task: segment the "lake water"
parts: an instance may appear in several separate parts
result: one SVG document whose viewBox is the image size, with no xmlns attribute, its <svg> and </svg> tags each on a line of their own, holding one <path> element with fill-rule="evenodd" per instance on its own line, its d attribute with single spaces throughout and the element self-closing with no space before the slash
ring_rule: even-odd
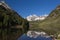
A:
<svg viewBox="0 0 60 40">
<path fill-rule="evenodd" d="M 28 37 L 27 35 L 23 35 L 19 38 L 17 39 L 20 40 L 52 40 L 52 38 L 50 36 L 49 38 L 38 36 L 40 37 L 34 38 Z"/>
</svg>

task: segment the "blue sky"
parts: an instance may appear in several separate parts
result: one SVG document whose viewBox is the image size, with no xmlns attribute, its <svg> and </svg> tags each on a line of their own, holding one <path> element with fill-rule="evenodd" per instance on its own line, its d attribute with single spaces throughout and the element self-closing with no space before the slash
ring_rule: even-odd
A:
<svg viewBox="0 0 60 40">
<path fill-rule="evenodd" d="M 60 0 L 5 0 L 8 5 L 14 10 L 18 13 L 20 13 L 18 14 L 25 18 L 26 17 L 30 15 L 35 14 L 39 16 L 46 14 L 48 15 L 52 10 L 56 8 L 57 5 L 60 5 Z"/>
</svg>

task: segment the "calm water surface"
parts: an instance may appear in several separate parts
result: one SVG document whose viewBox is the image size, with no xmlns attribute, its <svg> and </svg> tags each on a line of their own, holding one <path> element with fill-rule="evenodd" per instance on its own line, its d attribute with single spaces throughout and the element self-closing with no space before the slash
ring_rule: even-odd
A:
<svg viewBox="0 0 60 40">
<path fill-rule="evenodd" d="M 52 38 L 48 38 L 39 36 L 40 37 L 34 38 L 28 37 L 28 36 L 24 34 L 25 35 L 23 35 L 19 38 L 17 39 L 20 40 L 52 40 Z"/>
</svg>

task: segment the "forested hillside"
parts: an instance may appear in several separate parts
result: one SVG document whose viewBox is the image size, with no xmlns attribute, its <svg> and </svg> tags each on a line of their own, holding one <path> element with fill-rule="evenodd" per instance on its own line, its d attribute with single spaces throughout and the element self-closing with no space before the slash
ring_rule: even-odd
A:
<svg viewBox="0 0 60 40">
<path fill-rule="evenodd" d="M 3 7 L 5 6 L 0 5 L 0 40 L 15 40 L 24 33 L 26 33 L 28 30 L 29 26 L 29 22 L 25 19 L 21 17 L 18 13 L 11 9 L 7 8 Z"/>
</svg>

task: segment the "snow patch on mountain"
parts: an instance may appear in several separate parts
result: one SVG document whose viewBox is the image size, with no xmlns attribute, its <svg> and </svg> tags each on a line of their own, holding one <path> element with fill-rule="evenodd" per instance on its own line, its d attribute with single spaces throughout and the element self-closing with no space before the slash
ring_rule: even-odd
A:
<svg viewBox="0 0 60 40">
<path fill-rule="evenodd" d="M 31 15 L 27 16 L 26 20 L 27 19 L 29 21 L 35 21 L 39 20 L 43 20 L 49 15 L 38 16 L 34 14 L 35 15 Z"/>
</svg>

